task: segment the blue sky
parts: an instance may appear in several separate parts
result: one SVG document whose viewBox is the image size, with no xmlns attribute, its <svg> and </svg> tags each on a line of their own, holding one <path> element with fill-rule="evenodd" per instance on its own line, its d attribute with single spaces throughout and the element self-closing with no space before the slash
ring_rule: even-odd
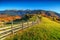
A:
<svg viewBox="0 0 60 40">
<path fill-rule="evenodd" d="M 0 0 L 0 10 L 22 10 L 31 9 L 29 10 L 39 9 L 51 11 L 54 11 L 60 13 L 60 1 L 58 0 Z"/>
</svg>

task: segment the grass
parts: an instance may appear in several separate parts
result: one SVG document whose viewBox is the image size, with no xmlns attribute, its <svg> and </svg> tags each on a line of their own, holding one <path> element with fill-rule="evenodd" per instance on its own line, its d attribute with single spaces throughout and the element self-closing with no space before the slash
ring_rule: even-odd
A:
<svg viewBox="0 0 60 40">
<path fill-rule="evenodd" d="M 60 40 L 60 24 L 50 20 L 47 18 L 43 17 L 41 23 L 33 26 L 29 28 L 23 30 L 22 32 L 18 33 L 15 35 L 11 37 L 6 38 L 5 40 Z"/>
</svg>

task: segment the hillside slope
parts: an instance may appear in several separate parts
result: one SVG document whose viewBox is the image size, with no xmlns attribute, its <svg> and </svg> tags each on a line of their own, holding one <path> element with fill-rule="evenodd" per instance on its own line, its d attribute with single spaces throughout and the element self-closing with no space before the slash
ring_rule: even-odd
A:
<svg viewBox="0 0 60 40">
<path fill-rule="evenodd" d="M 20 33 L 22 34 L 18 34 L 16 35 L 12 38 L 5 39 L 8 40 L 60 40 L 60 24 L 50 20 L 47 18 L 43 17 L 41 23 L 33 26 L 24 30 L 22 30 L 24 31 Z"/>
</svg>

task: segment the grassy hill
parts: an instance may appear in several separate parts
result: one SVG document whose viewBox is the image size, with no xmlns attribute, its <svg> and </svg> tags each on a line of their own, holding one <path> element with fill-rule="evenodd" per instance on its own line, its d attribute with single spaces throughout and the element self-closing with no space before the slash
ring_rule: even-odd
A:
<svg viewBox="0 0 60 40">
<path fill-rule="evenodd" d="M 5 40 L 60 40 L 60 24 L 50 20 L 51 19 L 45 18 L 47 17 L 42 17 L 42 20 L 40 24 L 37 24 L 29 28 L 22 30 L 24 31 L 19 34 L 18 32 L 14 37 L 5 38 L 7 39 Z"/>
</svg>

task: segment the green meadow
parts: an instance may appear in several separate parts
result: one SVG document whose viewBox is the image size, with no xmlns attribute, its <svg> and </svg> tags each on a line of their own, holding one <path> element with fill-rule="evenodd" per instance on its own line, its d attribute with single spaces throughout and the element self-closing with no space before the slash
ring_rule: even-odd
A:
<svg viewBox="0 0 60 40">
<path fill-rule="evenodd" d="M 60 24 L 56 22 L 52 21 L 49 19 L 45 17 L 42 17 L 42 19 L 40 23 L 32 26 L 32 27 L 27 28 L 22 31 L 23 32 L 18 33 L 15 35 L 11 37 L 6 38 L 5 40 L 60 40 Z"/>
</svg>

